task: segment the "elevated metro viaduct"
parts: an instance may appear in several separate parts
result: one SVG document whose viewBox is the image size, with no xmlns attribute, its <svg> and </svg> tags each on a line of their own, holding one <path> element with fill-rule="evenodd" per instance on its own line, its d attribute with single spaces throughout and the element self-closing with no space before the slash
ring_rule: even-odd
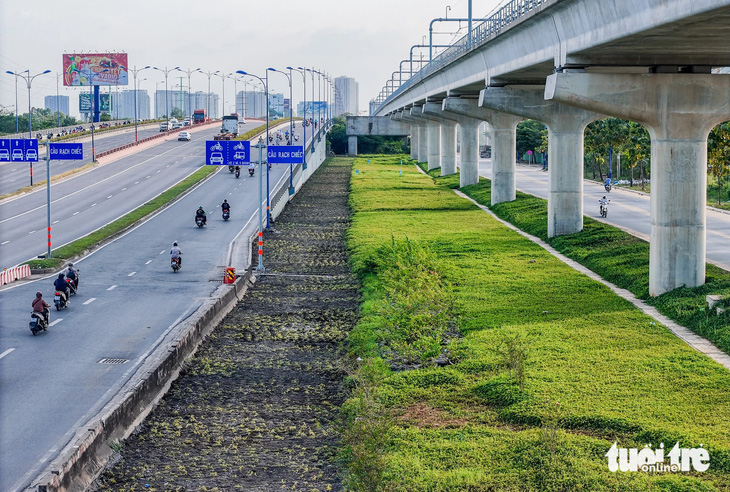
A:
<svg viewBox="0 0 730 492">
<path fill-rule="evenodd" d="M 615 0 L 607 3 L 590 0 L 514 0 L 438 56 L 396 90 L 381 97 L 375 115 L 367 120 L 348 118 L 348 135 L 410 133 L 412 158 L 428 163 L 429 169 L 440 167 L 444 176 L 456 172 L 456 126 L 461 128 L 461 187 L 478 182 L 478 125 L 485 120 L 491 126 L 493 171 L 492 204 L 515 200 L 516 126 L 521 119 L 536 119 L 546 124 L 549 138 L 548 236 L 575 234 L 583 229 L 583 134 L 588 123 L 610 115 L 643 123 L 651 137 L 652 180 L 649 290 L 655 296 L 682 286 L 697 286 L 705 283 L 707 138 L 713 126 L 730 119 L 730 75 L 713 73 L 714 68 L 730 66 L 730 45 L 724 40 L 730 23 L 730 0 Z"/>
</svg>

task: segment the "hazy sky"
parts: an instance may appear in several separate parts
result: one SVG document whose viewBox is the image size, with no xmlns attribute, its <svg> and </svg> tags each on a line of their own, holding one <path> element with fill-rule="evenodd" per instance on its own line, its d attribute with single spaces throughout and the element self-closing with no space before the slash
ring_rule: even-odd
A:
<svg viewBox="0 0 730 492">
<path fill-rule="evenodd" d="M 39 76 L 32 84 L 32 106 L 43 107 L 43 96 L 56 94 L 56 73 L 62 70 L 62 53 L 85 52 L 127 52 L 130 66 L 180 67 L 186 69 L 218 70 L 226 74 L 242 70 L 264 77 L 267 66 L 282 70 L 287 66 L 315 68 L 334 77 L 344 75 L 355 78 L 359 84 L 360 111 L 368 110 L 368 101 L 376 96 L 401 60 L 409 58 L 410 47 L 427 39 L 429 22 L 436 17 L 467 17 L 468 0 L 185 0 L 0 0 L 0 106 L 15 111 L 15 77 L 4 72 L 30 70 L 32 75 L 50 68 L 53 73 Z M 434 44 L 449 44 L 454 38 L 459 22 L 435 23 Z M 139 88 L 154 92 L 156 82 L 165 82 L 162 72 L 147 70 L 139 74 Z M 507 0 L 473 0 L 473 18 L 484 17 Z M 270 72 L 270 91 L 288 93 L 288 84 L 284 75 Z M 208 77 L 198 73 L 191 76 L 191 91 L 207 91 Z M 20 111 L 27 112 L 28 96 L 25 81 L 18 79 L 18 96 Z M 71 114 L 78 114 L 78 89 L 67 89 L 60 85 L 60 95 L 70 95 Z M 225 95 L 228 112 L 233 108 L 234 82 L 227 79 Z M 302 98 L 302 77 L 294 72 L 294 102 Z M 211 92 L 221 94 L 221 77 L 211 78 Z M 180 83 L 170 74 L 169 86 Z M 311 96 L 311 76 L 307 85 L 308 100 Z M 465 33 L 464 22 L 459 37 Z M 240 82 L 237 89 L 244 90 Z"/>
</svg>

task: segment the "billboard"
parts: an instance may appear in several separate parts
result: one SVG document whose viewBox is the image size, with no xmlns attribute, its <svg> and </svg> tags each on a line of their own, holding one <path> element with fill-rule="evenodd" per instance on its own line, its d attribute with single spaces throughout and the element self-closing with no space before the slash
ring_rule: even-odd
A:
<svg viewBox="0 0 730 492">
<path fill-rule="evenodd" d="M 99 54 L 63 54 L 63 86 L 85 86 L 94 85 L 103 86 L 128 84 L 128 65 L 126 53 L 103 53 Z"/>
<path fill-rule="evenodd" d="M 91 94 L 86 92 L 79 94 L 79 113 L 89 113 L 91 108 Z M 100 94 L 99 97 L 99 111 L 104 112 L 111 113 L 111 99 L 109 94 Z"/>
</svg>

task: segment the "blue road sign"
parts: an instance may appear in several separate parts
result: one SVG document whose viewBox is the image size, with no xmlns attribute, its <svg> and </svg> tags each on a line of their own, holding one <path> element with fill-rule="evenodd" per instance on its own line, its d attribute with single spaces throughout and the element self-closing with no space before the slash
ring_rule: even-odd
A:
<svg viewBox="0 0 730 492">
<path fill-rule="evenodd" d="M 250 162 L 250 141 L 223 141 L 206 141 L 206 165 L 243 165 Z"/>
<path fill-rule="evenodd" d="M 4 139 L 0 141 L 0 162 L 38 162 L 38 141 L 35 139 Z"/>
<path fill-rule="evenodd" d="M 83 159 L 83 143 L 50 143 L 50 160 L 79 160 Z"/>
<path fill-rule="evenodd" d="M 304 154 L 303 146 L 269 146 L 267 150 L 267 161 L 271 164 L 280 164 L 282 163 L 287 164 L 291 163 L 295 164 L 299 163 L 303 163 Z"/>
</svg>

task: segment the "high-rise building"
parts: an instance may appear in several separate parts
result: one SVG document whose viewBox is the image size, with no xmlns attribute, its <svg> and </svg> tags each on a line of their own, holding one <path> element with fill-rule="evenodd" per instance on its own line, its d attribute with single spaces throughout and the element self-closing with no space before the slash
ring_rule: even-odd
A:
<svg viewBox="0 0 730 492">
<path fill-rule="evenodd" d="M 269 104 L 270 116 L 284 116 L 284 95 L 280 93 L 269 93 Z"/>
<path fill-rule="evenodd" d="M 50 109 L 53 113 L 60 112 L 66 115 L 69 115 L 69 96 L 59 96 L 54 95 L 50 96 L 45 96 L 45 108 Z"/>
<path fill-rule="evenodd" d="M 166 95 L 167 97 L 167 109 L 172 117 L 174 110 L 181 111 L 184 116 L 191 116 L 195 109 L 206 109 L 209 118 L 215 119 L 219 117 L 219 99 L 217 94 L 213 93 L 209 95 L 201 91 L 189 94 L 187 91 L 170 91 L 158 90 L 155 94 L 155 113 L 157 118 L 164 118 L 166 109 Z"/>
<path fill-rule="evenodd" d="M 334 112 L 333 116 L 338 116 L 346 114 L 355 115 L 359 115 L 359 85 L 355 79 L 350 77 L 342 76 L 334 79 L 335 90 L 334 97 Z"/>
<path fill-rule="evenodd" d="M 246 117 L 253 118 L 266 118 L 266 99 L 264 91 L 246 91 L 245 96 L 245 106 L 239 114 L 245 115 Z"/>
<path fill-rule="evenodd" d="M 133 119 L 135 116 L 134 104 L 135 104 L 135 90 L 125 90 L 119 93 L 114 92 L 110 93 L 112 98 L 111 113 L 112 118 L 117 119 Z M 150 98 L 146 90 L 138 90 L 136 99 L 137 107 L 137 118 L 142 120 L 150 118 Z"/>
</svg>

